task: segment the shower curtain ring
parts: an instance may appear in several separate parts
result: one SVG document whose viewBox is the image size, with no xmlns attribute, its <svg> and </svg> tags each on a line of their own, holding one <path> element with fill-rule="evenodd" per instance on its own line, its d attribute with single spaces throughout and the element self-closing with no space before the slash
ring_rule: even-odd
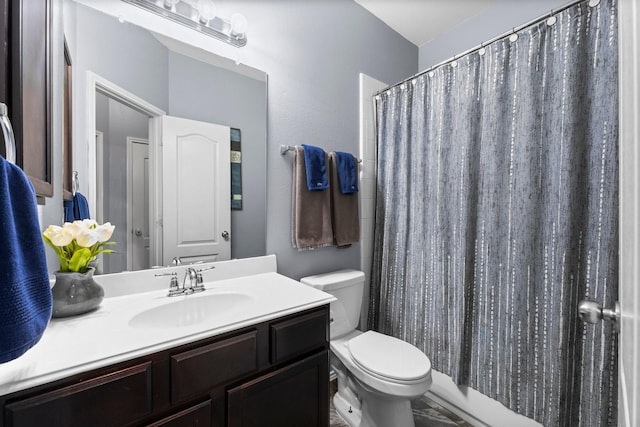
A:
<svg viewBox="0 0 640 427">
<path fill-rule="evenodd" d="M 478 50 L 478 54 L 481 56 L 485 54 L 486 50 L 484 46 L 485 44 L 485 42 L 481 42 L 480 44 L 480 48 Z"/>
<path fill-rule="evenodd" d="M 516 32 L 516 27 L 513 27 L 512 32 L 512 33 L 509 37 L 510 42 L 514 42 L 517 41 L 518 37 L 518 34 Z"/>
</svg>

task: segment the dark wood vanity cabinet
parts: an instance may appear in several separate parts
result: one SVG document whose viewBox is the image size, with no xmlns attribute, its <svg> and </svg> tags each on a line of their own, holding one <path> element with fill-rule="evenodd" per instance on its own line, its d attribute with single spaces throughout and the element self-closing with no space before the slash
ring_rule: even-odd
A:
<svg viewBox="0 0 640 427">
<path fill-rule="evenodd" d="M 201 426 L 262 426 L 267 427 L 290 426 L 328 426 L 328 306 L 323 306 L 140 358 L 1 397 L 2 415 L 0 427 L 66 426 L 161 426 L 166 427 Z"/>
</svg>

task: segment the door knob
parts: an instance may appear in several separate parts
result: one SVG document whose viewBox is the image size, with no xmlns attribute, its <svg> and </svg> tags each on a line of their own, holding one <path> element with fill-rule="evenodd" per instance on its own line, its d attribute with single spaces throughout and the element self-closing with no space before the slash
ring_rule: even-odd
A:
<svg viewBox="0 0 640 427">
<path fill-rule="evenodd" d="M 598 303 L 591 301 L 584 300 L 579 303 L 578 312 L 580 318 L 587 323 L 596 324 L 603 320 L 614 322 L 615 330 L 619 332 L 620 326 L 619 322 L 620 318 L 620 313 L 619 304 L 617 301 L 613 309 L 605 309 Z"/>
<path fill-rule="evenodd" d="M 134 232 L 137 237 L 142 236 L 142 230 L 138 228 L 136 228 Z"/>
<path fill-rule="evenodd" d="M 229 240 L 229 235 L 230 237 L 228 230 L 227 232 L 226 230 L 222 232 L 221 235 L 225 240 Z"/>
</svg>

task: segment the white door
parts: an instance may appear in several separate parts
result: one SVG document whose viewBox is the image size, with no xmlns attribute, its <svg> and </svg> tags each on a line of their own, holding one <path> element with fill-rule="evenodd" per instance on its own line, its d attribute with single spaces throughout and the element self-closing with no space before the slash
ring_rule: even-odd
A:
<svg viewBox="0 0 640 427">
<path fill-rule="evenodd" d="M 619 339 L 619 418 L 618 425 L 626 427 L 636 427 L 640 424 L 640 237 L 640 131 L 637 120 L 640 115 L 640 39 L 637 35 L 640 27 L 640 9 L 636 0 L 619 0 L 619 63 L 620 129 L 619 138 L 620 156 L 620 211 L 619 215 L 620 227 L 619 232 L 620 246 L 619 297 L 621 313 L 621 327 Z"/>
<path fill-rule="evenodd" d="M 150 197 L 149 192 L 149 141 L 131 138 L 127 138 L 128 162 L 127 196 L 128 200 L 127 206 L 128 234 L 127 269 L 131 271 L 150 268 L 149 206 Z"/>
<path fill-rule="evenodd" d="M 178 257 L 184 262 L 224 260 L 230 259 L 230 127 L 168 116 L 161 116 L 160 121 L 162 148 L 162 211 L 163 233 L 163 264 L 168 265 L 174 257 Z"/>
</svg>

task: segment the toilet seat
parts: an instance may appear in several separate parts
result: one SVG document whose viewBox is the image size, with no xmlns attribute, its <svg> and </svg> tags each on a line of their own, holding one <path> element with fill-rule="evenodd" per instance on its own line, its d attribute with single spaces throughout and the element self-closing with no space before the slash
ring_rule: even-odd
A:
<svg viewBox="0 0 640 427">
<path fill-rule="evenodd" d="M 414 346 L 402 340 L 373 331 L 368 331 L 348 340 L 348 348 L 354 363 L 364 371 L 373 376 L 387 381 L 391 381 L 402 384 L 414 384 L 424 381 L 426 377 L 430 375 L 431 367 L 430 361 L 424 353 Z"/>
</svg>

